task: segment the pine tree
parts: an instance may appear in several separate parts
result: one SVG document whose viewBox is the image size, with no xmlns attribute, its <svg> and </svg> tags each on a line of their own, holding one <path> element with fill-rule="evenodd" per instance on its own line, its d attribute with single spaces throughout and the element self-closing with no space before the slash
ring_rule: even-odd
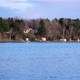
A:
<svg viewBox="0 0 80 80">
<path fill-rule="evenodd" d="M 43 20 L 40 20 L 38 31 L 38 35 L 43 36 L 45 36 L 46 35 L 46 31 L 45 24 Z"/>
</svg>

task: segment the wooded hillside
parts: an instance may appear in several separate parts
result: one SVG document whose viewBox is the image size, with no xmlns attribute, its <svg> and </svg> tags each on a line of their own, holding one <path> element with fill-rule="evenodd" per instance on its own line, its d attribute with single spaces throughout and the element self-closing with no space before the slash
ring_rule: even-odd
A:
<svg viewBox="0 0 80 80">
<path fill-rule="evenodd" d="M 3 39 L 7 40 L 5 39 L 10 40 L 26 40 L 24 39 L 28 38 L 32 41 L 35 41 L 36 38 L 42 37 L 46 37 L 48 41 L 53 41 L 57 40 L 64 39 L 64 38 L 68 40 L 67 41 L 73 40 L 75 41 L 79 39 L 80 39 L 80 20 L 78 19 L 72 19 L 68 18 L 68 19 L 63 18 L 57 19 L 56 18 L 52 20 L 46 19 L 40 19 L 26 20 L 14 18 L 3 19 L 5 18 L 0 17 L 0 40 L 5 40 Z M 27 30 L 30 29 L 32 30 L 27 33 L 24 33 L 24 30 Z"/>
</svg>

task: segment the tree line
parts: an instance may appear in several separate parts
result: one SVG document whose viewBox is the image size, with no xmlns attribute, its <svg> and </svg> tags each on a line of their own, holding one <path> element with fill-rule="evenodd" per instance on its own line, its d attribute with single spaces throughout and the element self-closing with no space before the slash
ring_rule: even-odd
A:
<svg viewBox="0 0 80 80">
<path fill-rule="evenodd" d="M 16 40 L 15 36 L 17 35 L 24 40 L 25 40 L 26 37 L 28 37 L 32 40 L 35 40 L 36 37 L 46 37 L 48 41 L 54 41 L 62 39 L 65 39 L 63 38 L 67 39 L 67 41 L 73 40 L 76 41 L 78 39 L 80 39 L 80 21 L 79 19 L 63 18 L 58 19 L 56 18 L 52 20 L 46 19 L 36 19 L 28 20 L 13 18 L 7 18 L 7 19 L 0 17 L 0 38 L 3 39 L 7 32 L 10 32 L 10 38 L 8 39 L 15 40 Z M 28 28 L 31 28 L 33 32 L 30 32 L 26 34 L 24 34 L 23 30 Z"/>
</svg>

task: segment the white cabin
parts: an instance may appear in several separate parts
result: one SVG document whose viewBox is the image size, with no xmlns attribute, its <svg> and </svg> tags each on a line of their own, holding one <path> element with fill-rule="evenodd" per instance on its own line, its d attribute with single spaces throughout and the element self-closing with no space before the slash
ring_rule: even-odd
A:
<svg viewBox="0 0 80 80">
<path fill-rule="evenodd" d="M 41 37 L 42 41 L 47 41 L 46 37 L 42 37 L 42 39 Z"/>
<path fill-rule="evenodd" d="M 65 37 L 64 39 L 60 39 L 60 41 L 67 42 L 67 39 Z"/>
<path fill-rule="evenodd" d="M 80 42 L 80 39 L 78 37 L 77 41 Z"/>
<path fill-rule="evenodd" d="M 27 43 L 29 40 L 29 38 L 26 38 Z"/>
</svg>

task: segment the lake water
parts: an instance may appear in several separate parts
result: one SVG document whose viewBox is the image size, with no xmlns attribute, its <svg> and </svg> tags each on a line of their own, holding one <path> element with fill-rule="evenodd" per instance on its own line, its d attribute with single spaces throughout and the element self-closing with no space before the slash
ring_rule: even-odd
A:
<svg viewBox="0 0 80 80">
<path fill-rule="evenodd" d="M 80 44 L 78 43 L 0 43 L 0 80 L 80 80 Z"/>
</svg>

